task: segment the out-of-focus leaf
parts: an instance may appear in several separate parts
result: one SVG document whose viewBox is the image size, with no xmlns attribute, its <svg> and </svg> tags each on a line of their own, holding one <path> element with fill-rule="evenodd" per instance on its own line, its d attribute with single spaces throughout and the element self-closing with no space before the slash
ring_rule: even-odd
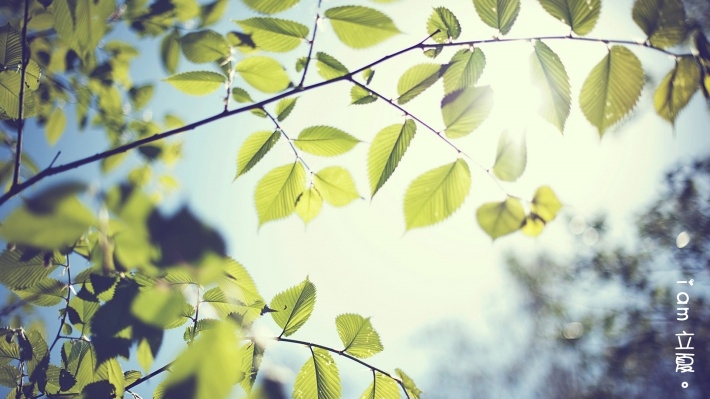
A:
<svg viewBox="0 0 710 399">
<path fill-rule="evenodd" d="M 303 43 L 309 32 L 309 28 L 300 23 L 288 20 L 274 18 L 255 17 L 244 20 L 235 21 L 245 32 L 250 35 L 255 44 L 260 48 L 267 51 L 280 52 L 286 52 L 294 49 Z"/>
<path fill-rule="evenodd" d="M 243 60 L 237 65 L 235 69 L 245 81 L 258 90 L 267 93 L 274 93 L 279 92 L 287 88 L 290 84 L 290 80 L 283 67 L 277 61 L 272 58 L 264 56 L 253 56 Z"/>
<path fill-rule="evenodd" d="M 180 43 L 183 53 L 188 60 L 195 63 L 207 63 L 221 59 L 229 55 L 229 45 L 224 37 L 216 32 L 211 30 L 201 30 L 203 31 L 192 32 L 187 34 L 180 39 Z"/>
<path fill-rule="evenodd" d="M 531 76 L 534 83 L 536 83 L 541 90 L 542 101 L 539 108 L 539 113 L 547 120 L 563 132 L 566 121 L 570 111 L 571 99 L 569 77 L 559 57 L 546 44 L 538 40 L 534 45 L 535 50 L 531 57 Z"/>
<path fill-rule="evenodd" d="M 515 198 L 508 197 L 503 202 L 497 202 L 485 203 L 478 208 L 476 215 L 479 224 L 484 231 L 494 240 L 500 237 L 514 232 L 518 230 L 522 227 L 526 217 L 523 207 L 519 200 Z"/>
<path fill-rule="evenodd" d="M 525 169 L 527 161 L 527 149 L 525 135 L 517 136 L 511 134 L 508 130 L 504 130 L 500 136 L 497 149 L 495 162 L 492 168 L 494 174 L 500 179 L 504 181 L 515 181 L 522 175 Z"/>
<path fill-rule="evenodd" d="M 334 30 L 339 39 L 345 44 L 351 47 L 359 49 L 372 46 L 381 42 L 400 32 L 391 19 L 385 14 L 377 10 L 371 8 L 360 6 L 342 6 L 331 8 L 325 11 L 325 17 L 329 19 Z"/>
<path fill-rule="evenodd" d="M 657 114 L 673 124 L 678 114 L 688 103 L 700 86 L 700 68 L 694 57 L 690 56 L 678 58 L 674 67 L 663 79 L 654 93 L 654 104 Z"/>
<path fill-rule="evenodd" d="M 213 92 L 224 85 L 226 78 L 222 75 L 214 72 L 204 71 L 192 71 L 173 75 L 163 80 L 167 82 L 179 90 L 187 94 L 194 95 L 205 95 Z"/>
<path fill-rule="evenodd" d="M 298 0 L 243 0 L 246 5 L 252 9 L 258 12 L 266 14 L 273 14 L 281 12 L 286 10 L 292 7 L 300 1 Z"/>
<path fill-rule="evenodd" d="M 307 224 L 319 214 L 322 207 L 323 198 L 317 190 L 312 187 L 305 190 L 298 198 L 296 206 L 296 211 L 300 218 Z"/>
<path fill-rule="evenodd" d="M 448 138 L 459 138 L 467 135 L 477 128 L 488 116 L 493 106 L 493 92 L 489 86 L 472 87 L 455 92 L 448 95 L 442 100 L 441 107 L 443 118 L 446 128 L 445 132 Z"/>
<path fill-rule="evenodd" d="M 682 1 L 674 0 L 636 0 L 632 10 L 632 15 L 633 19 L 646 35 L 650 44 L 657 47 L 664 48 L 672 47 L 677 44 L 682 40 L 686 26 L 686 18 L 684 6 Z"/>
</svg>

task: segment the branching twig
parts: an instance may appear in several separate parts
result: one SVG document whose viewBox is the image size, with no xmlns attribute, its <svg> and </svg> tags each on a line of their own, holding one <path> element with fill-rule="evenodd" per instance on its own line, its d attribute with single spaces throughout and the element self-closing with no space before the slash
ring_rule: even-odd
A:
<svg viewBox="0 0 710 399">
<path fill-rule="evenodd" d="M 318 25 L 320 22 L 321 17 L 320 16 L 320 12 L 321 0 L 319 0 L 317 6 L 316 18 L 315 19 L 312 36 L 309 42 L 309 48 L 303 72 L 299 83 L 297 87 L 302 88 L 306 77 L 310 63 L 315 41 Z"/>
<path fill-rule="evenodd" d="M 274 124 L 276 129 L 281 133 L 288 142 L 298 161 L 300 161 L 305 168 L 309 171 L 311 171 L 310 167 L 309 167 L 305 161 L 300 155 L 294 145 L 291 139 L 281 127 L 276 118 L 270 113 L 264 109 L 264 111 L 269 118 Z"/>
<path fill-rule="evenodd" d="M 67 255 L 67 262 L 66 266 L 67 276 L 67 284 L 66 288 L 67 290 L 67 294 L 65 299 L 66 305 L 65 310 L 62 314 L 60 324 L 56 335 L 54 340 L 51 345 L 48 352 L 52 353 L 51 352 L 54 347 L 61 337 L 62 339 L 61 333 L 67 317 L 70 299 L 71 299 L 71 287 L 72 283 L 71 272 L 69 261 L 70 257 Z"/>
<path fill-rule="evenodd" d="M 12 188 L 18 185 L 21 165 L 22 149 L 22 144 L 24 121 L 23 112 L 24 114 L 24 103 L 26 70 L 29 58 L 29 53 L 26 42 L 27 34 L 27 27 L 29 19 L 29 0 L 25 0 L 24 5 L 24 10 L 23 23 L 21 37 L 21 68 L 20 85 L 18 111 L 18 120 L 17 137 L 15 155 L 15 162 L 12 184 Z"/>
</svg>

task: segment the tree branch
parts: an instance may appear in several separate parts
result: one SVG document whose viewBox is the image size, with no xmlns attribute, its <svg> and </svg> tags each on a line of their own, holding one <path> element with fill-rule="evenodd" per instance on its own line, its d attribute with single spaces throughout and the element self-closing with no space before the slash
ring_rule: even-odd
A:
<svg viewBox="0 0 710 399">
<path fill-rule="evenodd" d="M 288 142 L 290 146 L 296 157 L 297 161 L 300 161 L 305 168 L 309 171 L 312 172 L 310 168 L 306 163 L 304 159 L 302 158 L 293 144 L 292 140 L 290 138 L 286 133 L 280 126 L 277 119 L 273 117 L 271 113 L 265 110 L 264 111 L 269 118 L 274 124 L 276 129 L 281 133 Z"/>
<path fill-rule="evenodd" d="M 303 87 L 303 86 L 307 73 L 311 59 L 312 53 L 314 46 L 317 30 L 318 25 L 320 21 L 320 14 L 321 0 L 319 0 L 317 5 L 317 9 L 316 16 L 313 29 L 313 33 L 311 39 L 309 43 L 309 48 L 304 68 L 298 87 Z"/>
<path fill-rule="evenodd" d="M 21 37 L 21 68 L 20 85 L 18 111 L 18 120 L 17 137 L 15 153 L 15 162 L 12 184 L 12 188 L 18 185 L 21 165 L 22 149 L 22 144 L 24 121 L 23 115 L 24 111 L 24 98 L 26 71 L 29 57 L 29 53 L 26 42 L 27 34 L 27 27 L 29 19 L 29 0 L 25 0 L 24 5 L 24 10 L 23 23 Z"/>
<path fill-rule="evenodd" d="M 67 311 L 71 297 L 71 284 L 72 286 L 71 271 L 69 261 L 70 257 L 68 256 L 66 257 L 67 263 L 66 267 L 67 277 L 67 285 L 66 287 L 67 291 L 67 295 L 65 299 L 66 306 L 62 314 L 60 324 L 56 335 L 54 340 L 51 345 L 48 352 L 52 353 L 51 352 L 54 347 L 61 337 L 61 333 L 64 325 L 65 325 L 68 312 Z"/>
<path fill-rule="evenodd" d="M 166 371 L 168 371 L 171 366 L 172 366 L 173 362 L 171 362 L 145 376 L 138 379 L 124 388 L 126 390 L 133 388 L 138 385 Z"/>
</svg>

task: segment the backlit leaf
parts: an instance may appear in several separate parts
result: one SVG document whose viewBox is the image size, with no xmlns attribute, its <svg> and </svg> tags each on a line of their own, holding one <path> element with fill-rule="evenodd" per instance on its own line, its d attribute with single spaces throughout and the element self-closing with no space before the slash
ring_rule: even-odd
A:
<svg viewBox="0 0 710 399">
<path fill-rule="evenodd" d="M 200 27 L 209 26 L 216 23 L 221 19 L 228 4 L 228 0 L 216 0 L 212 2 L 201 6 L 200 17 L 201 20 Z"/>
<path fill-rule="evenodd" d="M 188 60 L 195 63 L 205 63 L 218 60 L 228 56 L 230 51 L 228 42 L 223 36 L 212 30 L 201 30 L 203 31 L 192 32 L 187 34 L 180 39 L 180 42 L 183 53 Z"/>
<path fill-rule="evenodd" d="M 367 104 L 377 101 L 378 97 L 369 91 L 355 84 L 351 89 L 351 104 L 356 105 L 360 105 Z"/>
<path fill-rule="evenodd" d="M 295 380 L 292 399 L 341 399 L 341 388 L 340 379 L 337 366 L 332 357 L 327 351 L 319 348 L 312 348 L 312 357 L 308 359 L 299 372 Z"/>
<path fill-rule="evenodd" d="M 316 297 L 316 287 L 307 279 L 301 283 L 278 294 L 274 297 L 269 306 L 274 311 L 270 313 L 273 319 L 282 330 L 280 335 L 289 336 L 296 332 L 309 318 L 314 308 Z"/>
<path fill-rule="evenodd" d="M 546 222 L 540 218 L 537 214 L 533 213 L 527 215 L 521 230 L 523 234 L 533 237 L 536 237 L 543 232 Z"/>
<path fill-rule="evenodd" d="M 589 33 L 594 27 L 599 17 L 601 9 L 601 0 L 538 0 L 546 11 L 556 19 L 561 21 L 570 27 L 574 33 L 583 36 Z"/>
<path fill-rule="evenodd" d="M 683 2 L 678 0 L 636 0 L 633 7 L 632 16 L 637 25 L 644 31 L 651 45 L 662 48 L 672 47 L 681 41 L 685 32 L 686 18 Z"/>
<path fill-rule="evenodd" d="M 520 11 L 520 0 L 473 0 L 475 8 L 482 21 L 491 27 L 498 30 L 503 35 L 508 34 L 514 23 Z"/>
<path fill-rule="evenodd" d="M 657 114 L 669 121 L 673 124 L 678 114 L 688 103 L 700 86 L 700 69 L 694 57 L 689 56 L 678 58 L 674 67 L 663 79 L 654 93 L 654 104 Z"/>
<path fill-rule="evenodd" d="M 54 17 L 54 26 L 60 39 L 84 58 L 98 47 L 99 42 L 104 36 L 109 26 L 106 22 L 111 15 L 116 11 L 116 4 L 114 0 L 97 0 L 93 1 L 54 1 L 49 8 Z"/>
<path fill-rule="evenodd" d="M 407 119 L 403 125 L 397 124 L 389 126 L 383 129 L 376 135 L 371 144 L 368 155 L 368 173 L 372 197 L 382 187 L 392 174 L 401 160 L 416 132 L 416 125 L 413 120 Z"/>
<path fill-rule="evenodd" d="M 227 296 L 246 304 L 252 304 L 256 302 L 264 303 L 264 301 L 251 277 L 245 268 L 238 262 L 228 257 L 222 267 L 224 278 L 218 280 L 218 285 Z"/>
<path fill-rule="evenodd" d="M 372 68 L 368 68 L 364 70 L 362 74 L 363 75 L 363 79 L 365 79 L 366 83 L 366 85 L 369 85 L 371 82 L 374 76 L 375 72 Z"/>
<path fill-rule="evenodd" d="M 447 218 L 457 210 L 463 203 L 470 190 L 471 182 L 469 167 L 464 160 L 459 159 L 454 162 L 431 170 L 416 178 L 407 189 L 404 200 L 404 210 L 407 230 L 418 227 L 428 226 L 439 222 Z"/>
<path fill-rule="evenodd" d="M 434 9 L 432 14 L 427 22 L 427 33 L 430 35 L 435 34 L 432 37 L 437 43 L 443 43 L 449 40 L 458 38 L 461 32 L 461 28 L 458 20 L 454 14 L 448 9 L 444 7 L 438 7 Z M 435 33 L 438 29 L 438 33 L 434 34 Z"/>
<path fill-rule="evenodd" d="M 253 56 L 243 60 L 237 65 L 235 69 L 247 83 L 259 90 L 266 93 L 274 93 L 282 91 L 289 86 L 290 80 L 285 70 L 277 61 L 272 58 L 263 56 Z"/>
<path fill-rule="evenodd" d="M 253 100 L 250 95 L 247 91 L 243 89 L 238 87 L 233 87 L 231 93 L 232 93 L 232 97 L 236 102 L 241 103 L 249 103 L 253 102 Z"/>
<path fill-rule="evenodd" d="M 644 72 L 638 58 L 627 48 L 620 46 L 613 46 L 601 62 L 594 67 L 583 84 L 580 95 L 580 106 L 587 119 L 598 129 L 600 136 L 630 112 L 639 99 L 644 82 Z"/>
<path fill-rule="evenodd" d="M 342 314 L 337 317 L 335 321 L 337 330 L 344 347 L 343 351 L 353 356 L 360 358 L 366 358 L 374 355 L 382 351 L 383 347 L 378 334 L 372 326 L 369 318 L 365 318 L 356 314 Z"/>
<path fill-rule="evenodd" d="M 45 132 L 47 141 L 50 145 L 54 145 L 57 141 L 62 135 L 66 126 L 66 116 L 62 108 L 55 108 L 52 112 L 47 120 L 45 127 Z"/>
<path fill-rule="evenodd" d="M 240 347 L 240 352 L 241 366 L 240 370 L 245 376 L 241 383 L 242 386 L 246 392 L 250 392 L 254 384 L 264 354 L 265 348 L 257 343 L 251 341 Z"/>
<path fill-rule="evenodd" d="M 325 168 L 321 170 L 313 176 L 313 181 L 314 187 L 319 193 L 325 201 L 334 206 L 344 206 L 356 199 L 360 198 L 351 175 L 347 170 L 341 167 L 334 166 Z"/>
<path fill-rule="evenodd" d="M 285 120 L 295 107 L 298 97 L 292 97 L 290 98 L 283 99 L 276 105 L 276 109 L 277 121 L 281 121 Z"/>
<path fill-rule="evenodd" d="M 399 387 L 397 382 L 391 378 L 381 373 L 377 372 L 374 375 L 373 381 L 361 396 L 360 399 L 399 399 L 400 397 Z"/>
<path fill-rule="evenodd" d="M 534 45 L 535 50 L 531 57 L 531 74 L 532 80 L 540 89 L 541 97 L 542 101 L 539 108 L 539 112 L 543 117 L 554 125 L 563 133 L 564 127 L 570 111 L 571 98 L 569 78 L 567 73 L 559 57 L 546 44 L 538 40 Z"/>
<path fill-rule="evenodd" d="M 468 49 L 463 49 L 454 54 L 443 75 L 444 87 L 444 93 L 447 94 L 463 89 L 474 86 L 482 74 L 486 64 L 485 54 L 478 48 L 476 48 L 472 51 Z"/>
<path fill-rule="evenodd" d="M 508 130 L 504 130 L 500 136 L 497 149 L 495 162 L 492 169 L 495 176 L 504 181 L 515 181 L 522 175 L 525 169 L 527 161 L 527 149 L 525 135 L 517 136 L 511 134 Z"/>
<path fill-rule="evenodd" d="M 348 152 L 360 141 L 349 134 L 337 128 L 326 126 L 312 126 L 301 131 L 297 139 L 293 140 L 294 145 L 298 148 L 304 151 L 315 155 L 324 156 L 336 156 Z"/>
<path fill-rule="evenodd" d="M 255 190 L 255 203 L 260 225 L 272 220 L 276 220 L 288 216 L 295 210 L 296 200 L 298 196 L 304 190 L 306 174 L 303 165 L 299 162 L 278 167 L 267 173 L 259 182 Z"/>
<path fill-rule="evenodd" d="M 228 296 L 226 292 L 219 287 L 214 287 L 203 294 L 203 302 L 209 304 L 217 313 L 222 318 L 233 317 L 239 320 L 240 325 L 245 326 L 252 324 L 255 319 L 259 317 L 264 306 L 263 300 L 256 302 L 247 304 L 234 297 Z M 229 291 L 230 287 L 222 285 Z"/>
<path fill-rule="evenodd" d="M 19 96 L 21 81 L 21 74 L 13 70 L 0 71 L 0 116 L 3 112 L 13 119 L 19 119 Z M 25 90 L 23 94 L 23 118 L 28 118 L 37 114 L 38 108 L 36 92 Z"/>
<path fill-rule="evenodd" d="M 377 44 L 400 32 L 389 17 L 380 11 L 371 8 L 360 6 L 342 6 L 331 8 L 325 11 L 325 17 L 329 19 L 334 30 L 339 39 L 345 44 L 354 48 L 366 48 Z"/>
<path fill-rule="evenodd" d="M 549 186 L 541 186 L 536 191 L 531 204 L 531 211 L 538 215 L 546 223 L 554 220 L 558 212 L 562 207 L 562 205 L 552 190 Z"/>
<path fill-rule="evenodd" d="M 348 74 L 349 72 L 347 68 L 335 58 L 327 54 L 319 51 L 316 55 L 316 65 L 318 72 L 324 79 L 328 80 L 337 78 Z"/>
<path fill-rule="evenodd" d="M 181 318 L 185 302 L 185 299 L 180 292 L 161 286 L 151 287 L 140 292 L 133 301 L 131 307 L 131 312 L 134 317 L 149 325 L 160 328 L 166 328 L 177 319 Z"/>
<path fill-rule="evenodd" d="M 525 220 L 526 216 L 522 205 L 518 199 L 510 197 L 501 202 L 494 202 L 486 203 L 480 206 L 476 213 L 477 220 L 482 229 L 494 240 L 502 236 L 515 232 L 521 228 Z"/>
<path fill-rule="evenodd" d="M 419 399 L 422 392 L 416 385 L 412 379 L 400 369 L 398 367 L 395 371 L 402 381 L 406 391 L 410 398 L 411 399 Z"/>
<path fill-rule="evenodd" d="M 180 50 L 180 36 L 178 30 L 172 30 L 169 34 L 165 35 L 161 42 L 160 49 L 161 60 L 164 68 L 169 74 L 175 74 L 179 62 Z"/>
<path fill-rule="evenodd" d="M 205 95 L 213 92 L 224 85 L 226 78 L 222 75 L 218 73 L 206 71 L 191 71 L 173 75 L 163 80 L 167 82 L 179 90 L 187 94 L 194 95 Z"/>
<path fill-rule="evenodd" d="M 246 5 L 256 11 L 266 14 L 273 14 L 281 12 L 286 10 L 292 7 L 300 1 L 298 0 L 242 0 Z"/>
<path fill-rule="evenodd" d="M 403 104 L 414 98 L 423 92 L 432 85 L 442 76 L 443 70 L 442 66 L 438 64 L 419 64 L 408 69 L 400 78 L 398 82 L 397 91 L 399 95 L 398 103 Z"/>
<path fill-rule="evenodd" d="M 488 116 L 493 106 L 493 93 L 489 85 L 481 87 L 470 87 L 447 95 L 442 101 L 441 106 L 443 119 L 446 126 L 445 132 L 447 137 L 452 138 L 459 138 L 467 135 L 477 128 Z"/>
<path fill-rule="evenodd" d="M 22 299 L 37 306 L 54 306 L 61 302 L 66 296 L 67 289 L 66 284 L 54 279 L 47 278 L 28 288 L 23 290 L 17 290 L 13 291 Z"/>
<path fill-rule="evenodd" d="M 300 195 L 296 207 L 296 211 L 300 218 L 307 224 L 319 214 L 322 207 L 323 199 L 319 192 L 313 188 L 309 188 Z"/>
<path fill-rule="evenodd" d="M 267 51 L 280 52 L 286 52 L 294 49 L 303 43 L 309 32 L 309 28 L 304 25 L 293 21 L 274 18 L 254 17 L 245 20 L 235 21 L 243 29 L 245 33 L 250 34 L 253 41 L 260 48 Z"/>
</svg>

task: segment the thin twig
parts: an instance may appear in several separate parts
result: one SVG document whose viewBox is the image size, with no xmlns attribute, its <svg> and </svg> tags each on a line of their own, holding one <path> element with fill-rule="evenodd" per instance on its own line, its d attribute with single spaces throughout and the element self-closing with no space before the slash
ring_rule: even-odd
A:
<svg viewBox="0 0 710 399">
<path fill-rule="evenodd" d="M 276 118 L 269 112 L 264 109 L 264 111 L 269 118 L 274 124 L 276 129 L 281 133 L 288 142 L 298 161 L 300 161 L 305 168 L 309 171 L 311 171 L 310 167 L 309 167 L 305 161 L 300 155 L 294 145 L 292 141 L 285 131 L 281 127 Z"/>
<path fill-rule="evenodd" d="M 67 292 L 66 299 L 65 297 L 66 306 L 65 310 L 62 314 L 60 324 L 56 334 L 55 338 L 50 347 L 48 352 L 50 353 L 56 344 L 62 336 L 61 333 L 64 325 L 65 325 L 68 312 L 69 303 L 71 298 L 71 287 L 72 283 L 71 272 L 69 261 L 70 257 L 67 255 L 67 262 L 66 266 L 67 276 L 67 287 L 66 285 Z"/>
<path fill-rule="evenodd" d="M 316 18 L 315 19 L 312 36 L 309 42 L 309 48 L 304 68 L 298 87 L 302 87 L 306 77 L 311 59 L 312 53 L 314 46 L 318 25 L 320 21 L 320 14 L 321 0 L 319 0 L 317 6 Z"/>
<path fill-rule="evenodd" d="M 17 186 L 19 182 L 22 152 L 22 144 L 24 121 L 23 115 L 24 111 L 25 80 L 29 54 L 26 42 L 27 34 L 27 27 L 29 19 L 29 0 L 25 0 L 24 5 L 24 10 L 23 23 L 21 37 L 21 72 L 18 111 L 18 120 L 17 137 L 15 153 L 15 164 L 12 183 L 13 187 Z"/>
<path fill-rule="evenodd" d="M 124 388 L 126 390 L 133 388 L 138 385 L 156 376 L 157 375 L 169 370 L 170 367 L 172 366 L 173 362 L 171 362 L 145 376 L 138 379 Z"/>
</svg>

